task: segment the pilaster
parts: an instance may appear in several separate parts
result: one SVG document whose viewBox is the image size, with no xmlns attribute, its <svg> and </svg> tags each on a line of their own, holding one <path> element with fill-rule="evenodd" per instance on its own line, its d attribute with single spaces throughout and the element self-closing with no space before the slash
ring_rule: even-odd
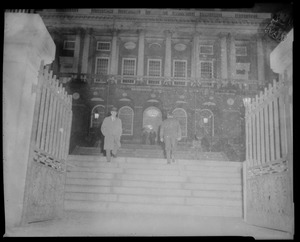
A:
<svg viewBox="0 0 300 242">
<path fill-rule="evenodd" d="M 167 77 L 171 77 L 171 41 L 172 35 L 171 31 L 167 31 L 165 32 L 166 40 L 166 46 L 165 57 L 165 61 L 164 76 Z"/>
<path fill-rule="evenodd" d="M 192 78 L 196 78 L 198 77 L 197 72 L 197 67 L 199 51 L 199 33 L 195 33 L 193 37 L 193 46 L 192 53 L 191 70 L 191 76 Z"/>
<path fill-rule="evenodd" d="M 139 76 L 143 76 L 144 74 L 144 53 L 145 37 L 145 33 L 142 29 L 140 32 L 139 30 L 139 34 L 138 49 L 138 56 L 137 71 L 137 75 Z"/>
<path fill-rule="evenodd" d="M 110 70 L 110 74 L 115 75 L 117 75 L 118 63 L 118 57 L 117 53 L 118 53 L 117 47 L 118 49 L 117 43 L 118 35 L 117 31 L 114 31 L 113 33 L 111 49 L 111 53 Z"/>
<path fill-rule="evenodd" d="M 90 34 L 90 30 L 86 30 L 84 34 L 83 52 L 82 54 L 81 67 L 81 72 L 82 74 L 86 74 L 88 71 L 89 58 L 88 60 L 89 55 L 90 39 L 91 39 Z"/>
<path fill-rule="evenodd" d="M 264 51 L 263 46 L 262 39 L 259 35 L 257 38 L 257 60 L 258 80 L 261 81 L 265 80 L 265 71 L 264 64 L 265 66 L 264 59 Z"/>
<path fill-rule="evenodd" d="M 223 79 L 227 79 L 228 77 L 228 72 L 227 49 L 227 36 L 226 34 L 222 34 L 220 35 L 221 41 L 221 78 Z"/>
<path fill-rule="evenodd" d="M 229 79 L 233 79 L 235 78 L 236 70 L 236 58 L 235 41 L 235 36 L 231 33 L 230 32 L 229 37 L 229 69 L 228 77 Z"/>
</svg>

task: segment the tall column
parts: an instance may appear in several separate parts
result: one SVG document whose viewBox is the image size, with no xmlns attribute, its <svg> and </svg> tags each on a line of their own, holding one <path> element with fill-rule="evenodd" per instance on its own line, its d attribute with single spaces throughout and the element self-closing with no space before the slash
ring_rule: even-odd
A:
<svg viewBox="0 0 300 242">
<path fill-rule="evenodd" d="M 137 75 L 139 76 L 143 76 L 144 74 L 144 45 L 145 33 L 142 29 L 139 33 L 139 37 L 138 52 L 138 58 L 137 71 Z"/>
<path fill-rule="evenodd" d="M 227 79 L 228 77 L 228 72 L 227 49 L 227 36 L 225 34 L 221 34 L 221 78 L 223 79 Z"/>
<path fill-rule="evenodd" d="M 164 74 L 165 77 L 171 77 L 171 33 L 170 31 L 166 31 L 166 44 L 165 57 Z"/>
<path fill-rule="evenodd" d="M 110 74 L 115 75 L 117 75 L 118 67 L 118 57 L 117 52 L 118 54 L 117 47 L 118 49 L 117 42 L 117 37 L 118 39 L 117 31 L 114 31 L 113 34 L 111 50 L 111 54 L 110 69 Z"/>
<path fill-rule="evenodd" d="M 199 33 L 195 33 L 193 37 L 193 46 L 192 53 L 191 76 L 192 78 L 196 78 L 198 77 L 197 72 L 197 67 L 199 51 Z"/>
<path fill-rule="evenodd" d="M 230 48 L 229 57 L 229 71 L 228 75 L 229 79 L 234 79 L 236 75 L 236 58 L 235 41 L 235 36 L 231 33 L 229 36 L 229 44 Z"/>
<path fill-rule="evenodd" d="M 257 60 L 258 80 L 261 81 L 265 80 L 265 76 L 264 59 L 264 53 L 262 41 L 261 37 L 258 37 L 257 40 Z"/>
<path fill-rule="evenodd" d="M 88 30 L 86 30 L 84 34 L 83 52 L 82 54 L 81 67 L 81 72 L 82 74 L 86 74 L 88 71 L 88 61 L 89 53 L 90 39 L 90 31 Z"/>
</svg>

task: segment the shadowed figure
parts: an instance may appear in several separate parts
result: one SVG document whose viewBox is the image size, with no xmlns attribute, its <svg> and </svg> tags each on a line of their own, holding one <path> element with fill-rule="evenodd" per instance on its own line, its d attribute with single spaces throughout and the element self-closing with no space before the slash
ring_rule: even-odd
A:
<svg viewBox="0 0 300 242">
<path fill-rule="evenodd" d="M 104 149 L 106 152 L 106 157 L 108 162 L 110 162 L 111 158 L 111 152 L 114 157 L 116 157 L 118 149 L 121 147 L 120 139 L 122 134 L 122 123 L 120 118 L 116 117 L 117 113 L 117 110 L 114 106 L 111 110 L 111 116 L 105 118 L 103 122 L 101 127 L 101 131 L 104 136 Z"/>
<path fill-rule="evenodd" d="M 167 118 L 168 119 L 164 120 L 161 126 L 160 131 L 160 138 L 162 143 L 163 141 L 165 145 L 165 149 L 167 157 L 167 163 L 170 164 L 171 162 L 171 158 L 174 163 L 175 161 L 175 156 L 177 148 L 177 142 L 182 139 L 181 138 L 181 128 L 178 120 L 174 118 L 173 114 L 172 113 L 168 113 Z"/>
</svg>

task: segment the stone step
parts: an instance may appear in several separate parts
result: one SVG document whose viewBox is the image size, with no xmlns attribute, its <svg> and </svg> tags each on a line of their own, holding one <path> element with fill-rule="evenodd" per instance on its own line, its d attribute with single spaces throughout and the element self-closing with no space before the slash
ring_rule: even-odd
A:
<svg viewBox="0 0 300 242">
<path fill-rule="evenodd" d="M 68 211 L 73 210 L 77 211 L 94 212 L 117 212 L 138 213 L 143 214 L 147 213 L 154 214 L 162 214 L 185 215 L 207 216 L 242 217 L 242 207 L 233 206 L 215 205 L 192 205 L 162 204 L 149 204 L 126 202 L 97 201 L 74 200 L 70 200 L 66 199 L 64 202 L 64 209 Z"/>
<path fill-rule="evenodd" d="M 141 174 L 137 172 L 132 172 L 133 170 L 127 170 L 131 172 L 121 173 L 115 170 L 117 172 L 99 172 L 81 171 L 77 171 L 67 172 L 67 177 L 78 178 L 103 178 L 114 179 L 137 180 L 139 179 L 145 181 L 176 181 L 183 182 L 187 181 L 188 177 L 199 177 L 234 178 L 240 178 L 241 174 L 238 172 L 226 172 L 209 170 L 189 171 L 182 170 L 180 171 L 174 171 L 179 173 L 178 174 L 172 175 L 166 174 L 171 171 L 166 170 L 165 174 L 161 170 L 160 174 L 156 173 L 154 169 L 152 173 L 145 174 Z"/>
<path fill-rule="evenodd" d="M 180 188 L 173 188 L 147 187 L 143 187 L 123 186 L 121 181 L 119 186 L 116 181 L 112 186 L 94 185 L 65 184 L 65 191 L 78 192 L 95 192 L 104 193 L 109 192 L 116 193 L 120 192 L 120 193 L 143 194 L 165 195 L 168 194 L 179 194 L 183 196 L 190 196 L 192 193 L 192 191 L 235 191 L 239 192 L 242 191 L 241 185 L 233 184 L 211 184 L 191 183 L 187 182 L 187 183 L 182 184 Z"/>
<path fill-rule="evenodd" d="M 169 175 L 178 175 L 184 171 L 194 171 L 217 172 L 240 173 L 240 168 L 233 167 L 219 166 L 210 166 L 206 165 L 200 166 L 194 166 L 196 165 L 191 166 L 187 165 L 183 166 L 177 166 L 177 169 L 167 169 L 169 165 L 163 167 L 166 169 L 160 169 L 160 164 L 155 167 L 150 167 L 146 165 L 137 167 L 135 166 L 128 167 L 126 164 L 120 164 L 119 167 L 110 167 L 100 166 L 96 164 L 93 166 L 72 166 L 68 167 L 68 171 L 103 172 L 119 173 L 142 174 L 146 174 Z"/>
<path fill-rule="evenodd" d="M 180 165 L 200 165 L 221 166 L 231 166 L 242 167 L 242 163 L 240 162 L 229 161 L 207 160 L 199 160 L 181 159 L 177 159 L 175 164 Z M 154 164 L 167 165 L 166 163 L 166 159 L 150 158 L 125 157 L 119 157 L 114 159 L 113 159 L 111 163 L 107 163 L 109 164 L 124 163 L 145 164 Z M 105 157 L 98 156 L 76 155 L 69 155 L 68 158 L 68 162 L 71 163 L 78 161 L 80 161 L 82 164 L 90 162 L 95 162 L 95 164 L 102 163 L 100 162 L 107 164 L 106 159 Z M 81 164 L 79 163 L 77 162 L 77 164 Z"/>
<path fill-rule="evenodd" d="M 231 206 L 235 206 L 240 209 L 241 203 L 241 199 L 231 199 L 227 198 L 227 199 L 212 197 L 195 197 L 173 196 L 167 196 L 149 195 L 117 194 L 113 194 L 85 193 L 68 192 L 64 195 L 66 200 L 92 201 L 102 201 L 119 202 L 132 203 L 155 204 L 167 204 L 174 205 L 172 204 L 189 205 L 214 205 Z"/>
</svg>

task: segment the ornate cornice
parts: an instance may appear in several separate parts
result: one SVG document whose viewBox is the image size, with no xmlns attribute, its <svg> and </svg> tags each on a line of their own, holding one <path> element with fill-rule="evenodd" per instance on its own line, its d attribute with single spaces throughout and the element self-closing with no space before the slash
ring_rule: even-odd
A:
<svg viewBox="0 0 300 242">
<path fill-rule="evenodd" d="M 39 13 L 43 19 L 48 20 L 54 19 L 65 20 L 67 24 L 68 21 L 78 20 L 82 21 L 86 20 L 103 21 L 107 21 L 111 22 L 113 20 L 114 22 L 135 21 L 148 22 L 163 23 L 168 23 L 197 24 L 222 24 L 226 25 L 230 24 L 234 25 L 236 24 L 249 26 L 258 25 L 269 19 L 267 18 L 255 18 L 251 19 L 247 18 L 225 17 L 219 16 L 215 17 L 211 16 L 171 16 L 155 15 L 151 16 L 147 15 L 139 15 L 109 14 L 81 14 L 74 12 L 70 13 L 60 12 L 51 12 L 43 11 Z"/>
</svg>

